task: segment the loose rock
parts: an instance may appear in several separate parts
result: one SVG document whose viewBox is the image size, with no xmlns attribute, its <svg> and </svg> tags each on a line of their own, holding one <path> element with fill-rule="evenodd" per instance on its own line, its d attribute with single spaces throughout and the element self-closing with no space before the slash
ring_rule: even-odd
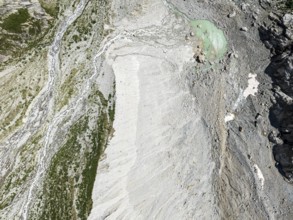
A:
<svg viewBox="0 0 293 220">
<path fill-rule="evenodd" d="M 275 14 L 271 12 L 268 17 L 270 17 L 268 18 L 274 21 L 278 21 L 279 19 Z"/>
<path fill-rule="evenodd" d="M 270 133 L 268 137 L 270 142 L 272 142 L 272 143 L 280 145 L 284 143 L 283 142 L 280 138 L 278 138 L 275 132 L 274 131 L 270 132 Z"/>
<path fill-rule="evenodd" d="M 200 63 L 204 63 L 205 61 L 205 55 L 201 53 L 202 54 L 197 55 L 196 57 L 196 61 Z"/>
<path fill-rule="evenodd" d="M 234 11 L 227 16 L 230 18 L 232 18 L 236 16 L 236 12 Z"/>
</svg>

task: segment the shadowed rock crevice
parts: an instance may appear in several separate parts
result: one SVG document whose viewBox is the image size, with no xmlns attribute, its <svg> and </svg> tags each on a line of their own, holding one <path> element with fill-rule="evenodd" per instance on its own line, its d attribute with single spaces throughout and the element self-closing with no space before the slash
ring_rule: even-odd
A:
<svg viewBox="0 0 293 220">
<path fill-rule="evenodd" d="M 290 182 L 293 182 L 293 126 L 293 74 L 293 52 L 292 27 L 293 15 L 286 14 L 283 18 L 276 22 L 278 23 L 270 28 L 263 26 L 259 29 L 261 39 L 269 50 L 270 49 L 272 55 L 271 62 L 264 72 L 272 78 L 273 84 L 273 99 L 272 97 L 273 105 L 270 109 L 270 122 L 278 131 L 278 133 L 272 132 L 269 136 L 270 140 L 273 144 L 273 154 L 276 162 L 276 166 L 281 174 Z"/>
</svg>

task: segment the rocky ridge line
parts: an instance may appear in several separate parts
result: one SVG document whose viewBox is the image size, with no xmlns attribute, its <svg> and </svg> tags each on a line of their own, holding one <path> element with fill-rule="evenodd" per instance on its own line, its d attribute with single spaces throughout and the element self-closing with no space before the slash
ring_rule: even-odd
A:
<svg viewBox="0 0 293 220">
<path fill-rule="evenodd" d="M 291 183 L 293 183 L 293 135 L 293 66 L 293 14 L 288 14 L 282 15 L 278 12 L 276 13 L 270 13 L 269 17 L 272 21 L 271 26 L 262 25 L 259 30 L 261 39 L 265 45 L 271 52 L 271 62 L 264 72 L 272 78 L 273 83 L 272 96 L 271 100 L 273 105 L 270 109 L 270 119 L 271 125 L 277 129 L 277 131 L 272 131 L 269 135 L 269 139 L 273 145 L 273 154 L 276 162 L 276 166 L 281 174 Z"/>
</svg>

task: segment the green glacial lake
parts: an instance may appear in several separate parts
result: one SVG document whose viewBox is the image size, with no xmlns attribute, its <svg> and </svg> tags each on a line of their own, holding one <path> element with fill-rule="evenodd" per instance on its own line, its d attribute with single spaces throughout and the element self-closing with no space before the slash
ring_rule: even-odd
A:
<svg viewBox="0 0 293 220">
<path fill-rule="evenodd" d="M 222 30 L 218 29 L 214 24 L 209 21 L 205 20 L 192 20 L 191 23 L 192 29 L 197 39 L 198 40 L 199 40 L 207 59 L 210 60 L 216 60 L 221 59 L 226 52 L 227 50 L 227 41 L 224 34 Z"/>
</svg>

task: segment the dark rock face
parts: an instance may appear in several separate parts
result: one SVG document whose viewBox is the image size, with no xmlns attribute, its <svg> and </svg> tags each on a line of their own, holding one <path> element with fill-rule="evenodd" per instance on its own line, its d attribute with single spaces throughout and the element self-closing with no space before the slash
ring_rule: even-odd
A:
<svg viewBox="0 0 293 220">
<path fill-rule="evenodd" d="M 278 129 L 279 133 L 271 133 L 269 138 L 273 144 L 273 152 L 276 162 L 276 166 L 280 172 L 289 182 L 293 183 L 293 41 L 291 33 L 292 31 L 293 20 L 290 21 L 290 15 L 287 14 L 274 25 L 270 28 L 263 26 L 259 29 L 261 39 L 269 50 L 270 48 L 272 55 L 271 62 L 265 71 L 272 79 L 274 89 L 272 91 L 276 101 L 270 109 L 270 120 L 272 125 Z M 278 141 L 272 141 L 273 140 L 280 140 Z"/>
</svg>

